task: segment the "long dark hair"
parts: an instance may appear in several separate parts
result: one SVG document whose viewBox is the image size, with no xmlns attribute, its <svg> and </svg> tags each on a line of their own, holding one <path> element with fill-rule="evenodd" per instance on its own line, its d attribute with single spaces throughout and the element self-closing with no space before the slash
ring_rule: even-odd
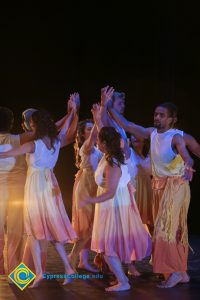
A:
<svg viewBox="0 0 200 300">
<path fill-rule="evenodd" d="M 41 139 L 46 136 L 50 137 L 51 147 L 52 148 L 55 150 L 54 144 L 57 139 L 57 129 L 55 124 L 48 111 L 44 110 L 38 110 L 33 113 L 31 119 L 32 117 L 32 120 L 36 125 L 35 139 Z"/>
<path fill-rule="evenodd" d="M 102 127 L 99 133 L 98 137 L 101 143 L 105 143 L 106 147 L 106 159 L 109 164 L 109 165 L 114 166 L 112 165 L 117 164 L 119 166 L 122 164 L 124 164 L 124 155 L 122 150 L 120 146 L 121 142 L 121 135 L 112 127 Z"/>
<path fill-rule="evenodd" d="M 79 154 L 80 149 L 85 141 L 85 136 L 84 136 L 86 124 L 89 123 L 93 123 L 95 122 L 91 119 L 86 119 L 80 122 L 79 121 L 77 132 L 75 141 L 74 146 L 75 156 L 76 162 L 75 164 L 77 168 L 80 168 L 81 160 L 81 158 Z"/>
</svg>

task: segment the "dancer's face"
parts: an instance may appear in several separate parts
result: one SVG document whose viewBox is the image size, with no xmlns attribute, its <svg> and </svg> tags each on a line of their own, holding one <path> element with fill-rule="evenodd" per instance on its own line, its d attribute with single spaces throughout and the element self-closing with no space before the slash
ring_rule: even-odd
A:
<svg viewBox="0 0 200 300">
<path fill-rule="evenodd" d="M 85 140 L 89 138 L 91 130 L 92 130 L 94 124 L 91 122 L 87 122 L 89 123 L 86 123 L 84 131 L 84 136 Z"/>
<path fill-rule="evenodd" d="M 123 99 L 119 97 L 115 97 L 115 100 L 113 102 L 113 107 L 118 113 L 123 114 L 125 109 L 125 103 L 124 99 Z"/>
<path fill-rule="evenodd" d="M 106 148 L 105 143 L 106 142 L 102 142 L 99 138 L 99 136 L 97 136 L 97 146 L 99 150 L 103 153 L 105 153 Z"/>
<path fill-rule="evenodd" d="M 36 127 L 36 125 L 33 121 L 31 117 L 29 122 L 31 130 L 31 131 L 35 131 Z"/>
<path fill-rule="evenodd" d="M 171 128 L 171 126 L 173 122 L 173 118 L 169 116 L 169 112 L 168 112 L 167 108 L 161 107 L 158 106 L 155 110 L 154 115 L 154 128 L 155 126 L 158 130 L 159 131 L 163 132 Z"/>
</svg>

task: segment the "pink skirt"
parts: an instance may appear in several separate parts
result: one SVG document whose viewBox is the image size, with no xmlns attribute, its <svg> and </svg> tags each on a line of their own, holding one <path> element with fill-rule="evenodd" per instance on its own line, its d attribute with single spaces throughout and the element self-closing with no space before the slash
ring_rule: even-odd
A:
<svg viewBox="0 0 200 300">
<path fill-rule="evenodd" d="M 28 170 L 26 183 L 25 188 L 25 205 L 24 210 L 25 224 L 25 228 L 27 235 L 32 235 L 35 239 L 40 240 L 51 240 L 59 242 L 74 242 L 77 238 L 76 234 L 72 227 L 64 206 L 61 194 L 57 181 L 53 172 L 49 169 L 43 169 L 29 168 Z"/>
<path fill-rule="evenodd" d="M 151 239 L 143 224 L 134 198 L 132 189 L 127 186 L 118 188 L 114 197 L 111 199 L 96 205 L 95 209 L 94 224 L 92 236 L 91 249 L 96 252 L 103 253 L 107 256 L 115 256 L 125 263 L 131 263 L 131 261 L 140 260 L 150 255 L 151 255 Z M 101 187 L 98 187 L 98 195 L 102 194 L 105 190 Z"/>
</svg>

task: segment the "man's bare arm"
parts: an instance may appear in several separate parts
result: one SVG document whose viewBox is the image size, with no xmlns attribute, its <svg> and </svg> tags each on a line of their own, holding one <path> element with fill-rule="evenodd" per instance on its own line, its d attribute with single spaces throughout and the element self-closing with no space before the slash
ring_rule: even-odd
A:
<svg viewBox="0 0 200 300">
<path fill-rule="evenodd" d="M 200 158 L 200 145 L 195 138 L 191 135 L 184 133 L 184 136 L 183 136 L 186 146 L 190 152 L 194 154 L 196 157 Z"/>
<path fill-rule="evenodd" d="M 138 137 L 138 138 L 149 139 L 152 131 L 154 129 L 150 127 L 149 128 L 145 128 L 134 123 L 130 122 L 123 116 L 117 112 L 110 106 L 108 106 L 108 109 L 110 113 L 113 118 L 125 131 Z"/>
<path fill-rule="evenodd" d="M 181 135 L 177 134 L 173 137 L 172 143 L 172 147 L 175 147 L 177 151 L 180 155 L 185 163 L 186 166 L 185 169 L 184 179 L 191 181 L 193 176 L 194 169 L 192 168 L 194 163 L 193 159 L 192 159 L 187 150 L 186 145 L 184 139 Z"/>
</svg>

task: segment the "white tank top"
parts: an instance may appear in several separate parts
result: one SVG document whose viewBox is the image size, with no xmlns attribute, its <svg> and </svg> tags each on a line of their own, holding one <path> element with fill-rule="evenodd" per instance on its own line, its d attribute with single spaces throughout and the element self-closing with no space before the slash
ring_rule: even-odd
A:
<svg viewBox="0 0 200 300">
<path fill-rule="evenodd" d="M 106 166 L 108 163 L 106 160 L 105 156 L 104 154 L 98 165 L 97 169 L 95 173 L 95 180 L 98 186 L 105 187 L 106 184 L 105 179 L 103 175 L 104 174 L 104 170 Z M 130 175 L 128 171 L 128 168 L 126 164 L 120 166 L 121 170 L 121 175 L 120 179 L 118 183 L 117 189 L 122 188 L 127 186 L 127 185 L 130 181 L 131 180 Z M 114 161 L 116 161 L 115 158 Z"/>
<path fill-rule="evenodd" d="M 152 170 L 153 176 L 159 177 L 168 176 L 182 176 L 184 173 L 184 162 L 181 156 L 180 155 L 175 153 L 172 148 L 172 140 L 175 134 L 180 134 L 182 137 L 184 132 L 177 129 L 170 129 L 167 131 L 163 133 L 158 133 L 156 128 L 155 128 L 151 134 L 151 154 Z"/>
<path fill-rule="evenodd" d="M 46 168 L 53 169 L 55 166 L 58 158 L 60 147 L 60 142 L 59 140 L 54 143 L 54 145 L 55 151 L 53 148 L 49 149 L 46 146 L 44 142 L 40 139 L 34 141 L 35 145 L 35 149 L 34 153 L 28 153 L 26 156 L 28 167 L 41 168 Z"/>
<path fill-rule="evenodd" d="M 20 182 L 20 180 L 23 184 L 23 181 L 26 175 L 26 170 L 27 166 L 26 165 L 25 157 L 24 155 L 20 155 L 20 156 L 1 159 L 0 160 L 0 182 L 5 181 L 5 178 L 7 178 L 13 182 Z M 20 137 L 21 136 L 8 133 L 2 134 L 4 133 L 0 133 L 0 152 L 3 152 L 8 151 L 12 149 L 18 148 L 20 145 Z"/>
</svg>

